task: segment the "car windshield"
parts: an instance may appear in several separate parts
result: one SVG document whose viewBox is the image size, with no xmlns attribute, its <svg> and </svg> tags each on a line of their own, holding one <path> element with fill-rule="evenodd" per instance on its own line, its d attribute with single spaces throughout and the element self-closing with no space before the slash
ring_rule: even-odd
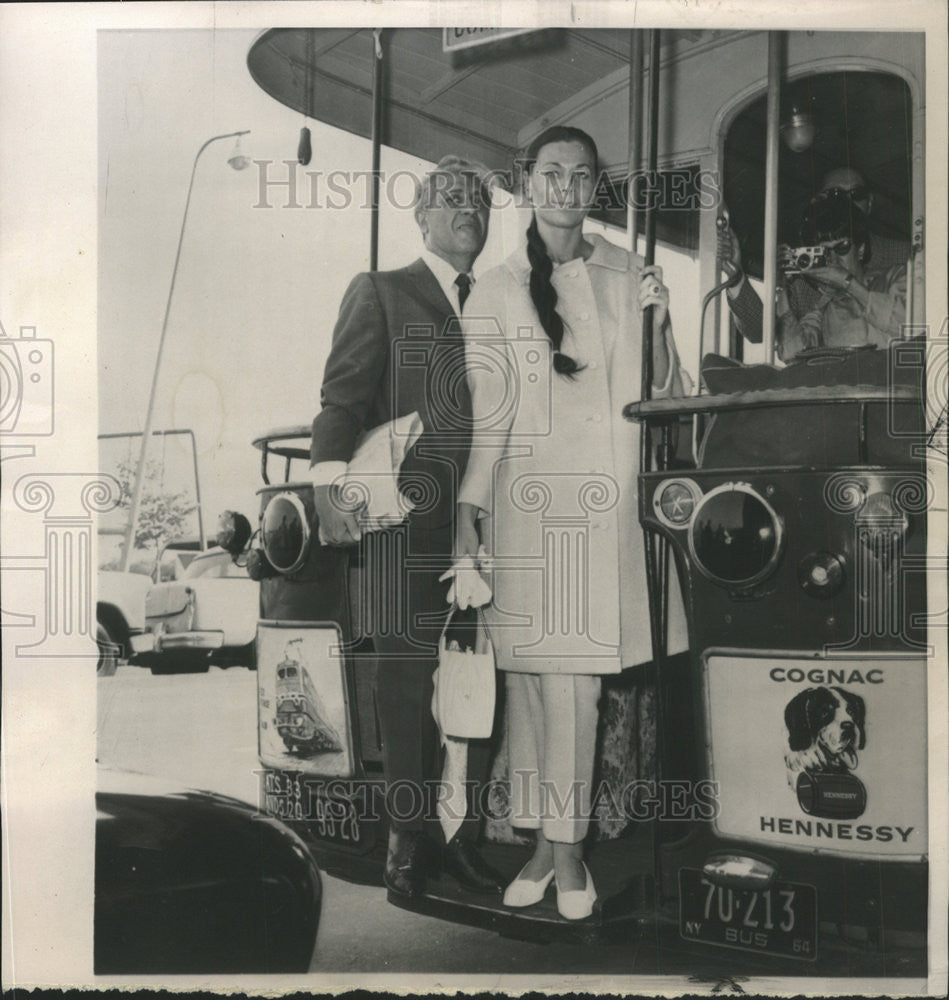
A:
<svg viewBox="0 0 949 1000">
<path fill-rule="evenodd" d="M 215 549 L 195 557 L 188 565 L 181 575 L 180 579 L 193 579 L 201 577 L 223 577 L 228 575 L 233 564 L 230 554 L 222 549 Z M 247 575 L 241 572 L 242 576 Z"/>
</svg>

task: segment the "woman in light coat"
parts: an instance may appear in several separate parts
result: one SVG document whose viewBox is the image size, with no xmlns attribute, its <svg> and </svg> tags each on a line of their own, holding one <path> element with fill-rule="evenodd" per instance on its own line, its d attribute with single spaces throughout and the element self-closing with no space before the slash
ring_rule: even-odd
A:
<svg viewBox="0 0 949 1000">
<path fill-rule="evenodd" d="M 622 406 L 640 396 L 641 312 L 645 306 L 654 306 L 654 396 L 679 395 L 684 392 L 668 316 L 668 296 L 659 268 L 643 268 L 641 258 L 581 230 L 593 201 L 598 169 L 595 143 L 581 130 L 558 126 L 541 134 L 527 151 L 525 189 L 533 210 L 526 245 L 478 281 L 465 309 L 466 369 L 473 405 L 475 435 L 459 496 L 457 556 L 475 556 L 482 543 L 491 556 L 494 601 L 487 618 L 499 665 L 506 673 L 513 825 L 537 831 L 534 855 L 505 893 L 505 904 L 517 907 L 538 903 L 554 878 L 560 914 L 574 920 L 590 915 L 597 893 L 582 855 L 589 822 L 601 676 L 651 659 L 643 544 L 636 505 L 639 427 L 622 419 Z M 672 611 L 669 636 L 684 635 L 682 616 Z"/>
</svg>

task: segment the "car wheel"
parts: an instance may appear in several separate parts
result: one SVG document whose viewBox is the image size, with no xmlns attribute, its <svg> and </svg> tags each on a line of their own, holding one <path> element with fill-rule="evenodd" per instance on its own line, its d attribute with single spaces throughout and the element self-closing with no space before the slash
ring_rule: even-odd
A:
<svg viewBox="0 0 949 1000">
<path fill-rule="evenodd" d="M 208 653 L 203 652 L 191 652 L 165 653 L 153 660 L 150 666 L 152 675 L 163 675 L 193 673 L 204 673 L 209 670 L 210 660 Z"/>
<path fill-rule="evenodd" d="M 118 665 L 120 647 L 113 639 L 105 625 L 97 620 L 97 631 L 96 640 L 98 649 L 97 676 L 104 677 L 114 676 Z"/>
</svg>

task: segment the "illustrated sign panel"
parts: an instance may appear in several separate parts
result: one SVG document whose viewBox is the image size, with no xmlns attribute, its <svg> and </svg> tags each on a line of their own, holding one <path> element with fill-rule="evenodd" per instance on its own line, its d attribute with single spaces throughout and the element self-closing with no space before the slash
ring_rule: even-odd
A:
<svg viewBox="0 0 949 1000">
<path fill-rule="evenodd" d="M 704 659 L 710 774 L 718 786 L 720 810 L 716 823 L 718 834 L 805 850 L 883 857 L 919 858 L 927 852 L 926 663 L 924 658 L 878 656 L 829 658 L 762 657 L 712 653 Z"/>
<path fill-rule="evenodd" d="M 335 627 L 285 626 L 259 624 L 257 636 L 258 687 L 258 748 L 261 762 L 266 766 L 331 777 L 345 777 L 353 775 L 353 754 L 340 635 Z"/>
</svg>

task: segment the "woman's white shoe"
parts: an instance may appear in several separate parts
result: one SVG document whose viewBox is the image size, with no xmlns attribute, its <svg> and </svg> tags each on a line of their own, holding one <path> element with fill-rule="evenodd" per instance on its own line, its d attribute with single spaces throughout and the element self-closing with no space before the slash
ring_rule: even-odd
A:
<svg viewBox="0 0 949 1000">
<path fill-rule="evenodd" d="M 543 898 L 548 887 L 554 876 L 553 868 L 539 881 L 534 881 L 521 878 L 523 870 L 514 881 L 509 884 L 503 896 L 503 904 L 510 907 L 520 908 L 530 906 L 540 902 Z"/>
<path fill-rule="evenodd" d="M 569 920 L 579 920 L 591 916 L 597 895 L 592 877 L 585 863 L 581 861 L 585 874 L 585 889 L 562 892 L 557 885 L 557 907 L 561 916 Z"/>
</svg>

